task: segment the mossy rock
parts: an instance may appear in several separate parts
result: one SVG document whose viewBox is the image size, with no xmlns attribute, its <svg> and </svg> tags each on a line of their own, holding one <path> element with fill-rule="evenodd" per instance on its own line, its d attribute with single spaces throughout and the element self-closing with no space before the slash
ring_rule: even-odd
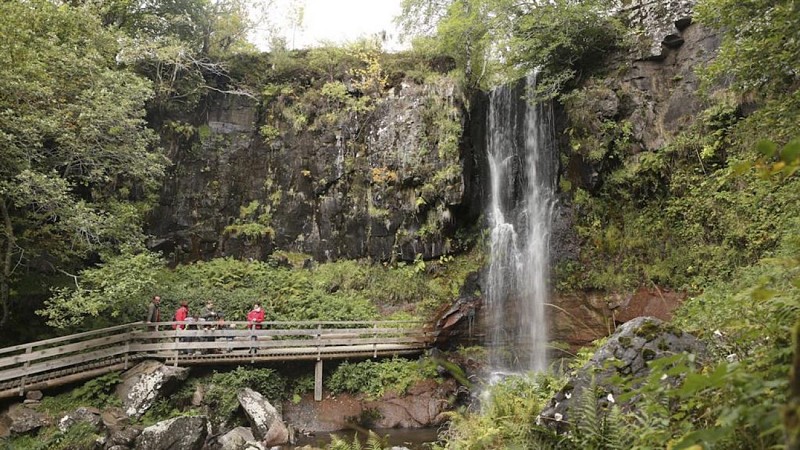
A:
<svg viewBox="0 0 800 450">
<path fill-rule="evenodd" d="M 635 335 L 644 339 L 648 342 L 653 340 L 665 331 L 661 325 L 652 321 L 648 321 L 643 323 L 635 332 Z"/>
</svg>

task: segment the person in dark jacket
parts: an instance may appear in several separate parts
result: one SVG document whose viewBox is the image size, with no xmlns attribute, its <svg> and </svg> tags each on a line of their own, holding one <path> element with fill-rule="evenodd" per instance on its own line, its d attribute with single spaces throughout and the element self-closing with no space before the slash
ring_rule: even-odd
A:
<svg viewBox="0 0 800 450">
<path fill-rule="evenodd" d="M 153 296 L 150 304 L 148 310 L 146 321 L 148 324 L 160 322 L 160 309 L 161 297 L 157 295 Z M 158 326 L 157 325 L 153 326 L 148 326 L 148 330 L 153 331 L 158 331 Z"/>
</svg>

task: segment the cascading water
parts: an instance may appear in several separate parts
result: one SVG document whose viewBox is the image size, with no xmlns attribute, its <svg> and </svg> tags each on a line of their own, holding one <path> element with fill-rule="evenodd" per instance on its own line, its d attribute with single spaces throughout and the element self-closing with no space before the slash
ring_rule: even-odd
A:
<svg viewBox="0 0 800 450">
<path fill-rule="evenodd" d="M 552 106 L 549 102 L 529 105 L 520 87 L 504 86 L 494 90 L 490 95 L 487 136 L 487 148 L 490 167 L 491 197 L 488 213 L 491 221 L 490 262 L 486 290 L 487 305 L 486 320 L 490 364 L 495 374 L 528 371 L 543 371 L 546 367 L 547 325 L 545 319 L 545 305 L 548 301 L 549 255 L 548 247 L 553 206 L 556 169 L 554 128 Z M 535 89 L 536 77 L 534 73 L 526 78 L 526 89 Z"/>
</svg>

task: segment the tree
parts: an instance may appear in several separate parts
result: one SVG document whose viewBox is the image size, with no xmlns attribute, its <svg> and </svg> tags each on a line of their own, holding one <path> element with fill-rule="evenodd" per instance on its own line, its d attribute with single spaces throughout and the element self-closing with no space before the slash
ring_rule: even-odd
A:
<svg viewBox="0 0 800 450">
<path fill-rule="evenodd" d="M 267 18 L 264 14 L 257 20 L 251 20 L 250 10 L 265 12 L 273 0 L 246 1 L 242 0 L 166 0 L 155 2 L 144 0 L 113 0 L 109 2 L 96 0 L 98 8 L 106 23 L 119 29 L 127 37 L 118 59 L 153 81 L 155 94 L 152 103 L 157 111 L 190 111 L 208 90 L 219 90 L 228 93 L 248 95 L 247 91 L 227 88 L 228 77 L 224 59 L 233 53 L 255 51 L 254 47 L 247 40 L 247 34 Z"/>
<path fill-rule="evenodd" d="M 149 81 L 117 67 L 118 36 L 104 28 L 91 6 L 58 6 L 46 0 L 34 0 L 27 2 L 0 2 L 0 86 L 0 147 L 0 287 L 1 325 L 5 325 L 11 316 L 12 287 L 22 272 L 28 269 L 68 273 L 90 256 L 110 252 L 121 246 L 140 248 L 143 240 L 141 223 L 165 163 L 163 156 L 153 148 L 154 134 L 144 123 L 144 105 L 152 93 Z"/>
<path fill-rule="evenodd" d="M 776 95 L 796 87 L 800 72 L 800 40 L 797 35 L 800 24 L 800 7 L 796 1 L 790 0 L 758 1 L 718 0 L 704 0 L 698 2 L 695 10 L 698 21 L 722 31 L 722 42 L 719 54 L 706 71 L 706 81 L 728 83 L 738 91 L 766 96 Z"/>
<path fill-rule="evenodd" d="M 487 67 L 491 60 L 494 39 L 501 29 L 500 25 L 508 0 L 403 0 L 401 14 L 396 20 L 406 38 L 416 37 L 414 45 L 432 47 L 433 51 L 445 54 L 454 58 L 459 69 L 463 71 L 467 87 L 476 88 L 486 84 Z"/>
<path fill-rule="evenodd" d="M 564 91 L 566 87 L 574 86 L 596 70 L 606 61 L 606 57 L 619 48 L 623 34 L 622 23 L 610 13 L 607 2 L 600 0 L 560 0 L 544 1 L 538 0 L 519 4 L 515 14 L 518 18 L 514 24 L 505 59 L 508 69 L 518 73 L 539 70 L 541 74 L 536 96 L 542 98 L 552 97 Z"/>
<path fill-rule="evenodd" d="M 426 42 L 438 51 L 452 56 L 463 71 L 469 87 L 486 87 L 518 78 L 535 69 L 542 73 L 541 92 L 546 97 L 552 97 L 570 82 L 591 71 L 608 54 L 616 49 L 622 33 L 620 23 L 609 13 L 607 3 L 600 0 L 520 0 L 403 0 L 402 14 L 397 20 L 406 36 L 417 36 L 416 45 Z"/>
</svg>

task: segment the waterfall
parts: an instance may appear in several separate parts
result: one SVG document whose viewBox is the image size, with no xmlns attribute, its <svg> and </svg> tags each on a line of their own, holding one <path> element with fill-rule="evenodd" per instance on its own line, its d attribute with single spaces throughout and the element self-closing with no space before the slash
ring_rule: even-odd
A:
<svg viewBox="0 0 800 450">
<path fill-rule="evenodd" d="M 486 286 L 486 324 L 490 366 L 495 373 L 530 371 L 543 371 L 546 367 L 547 325 L 545 319 L 545 308 L 549 295 L 549 242 L 557 165 L 552 107 L 549 102 L 529 105 L 520 86 L 502 86 L 490 93 L 487 135 L 487 147 L 490 170 L 490 198 L 488 214 L 491 228 L 490 243 L 490 263 Z M 525 86 L 528 90 L 535 88 L 536 74 L 526 77 Z"/>
</svg>

